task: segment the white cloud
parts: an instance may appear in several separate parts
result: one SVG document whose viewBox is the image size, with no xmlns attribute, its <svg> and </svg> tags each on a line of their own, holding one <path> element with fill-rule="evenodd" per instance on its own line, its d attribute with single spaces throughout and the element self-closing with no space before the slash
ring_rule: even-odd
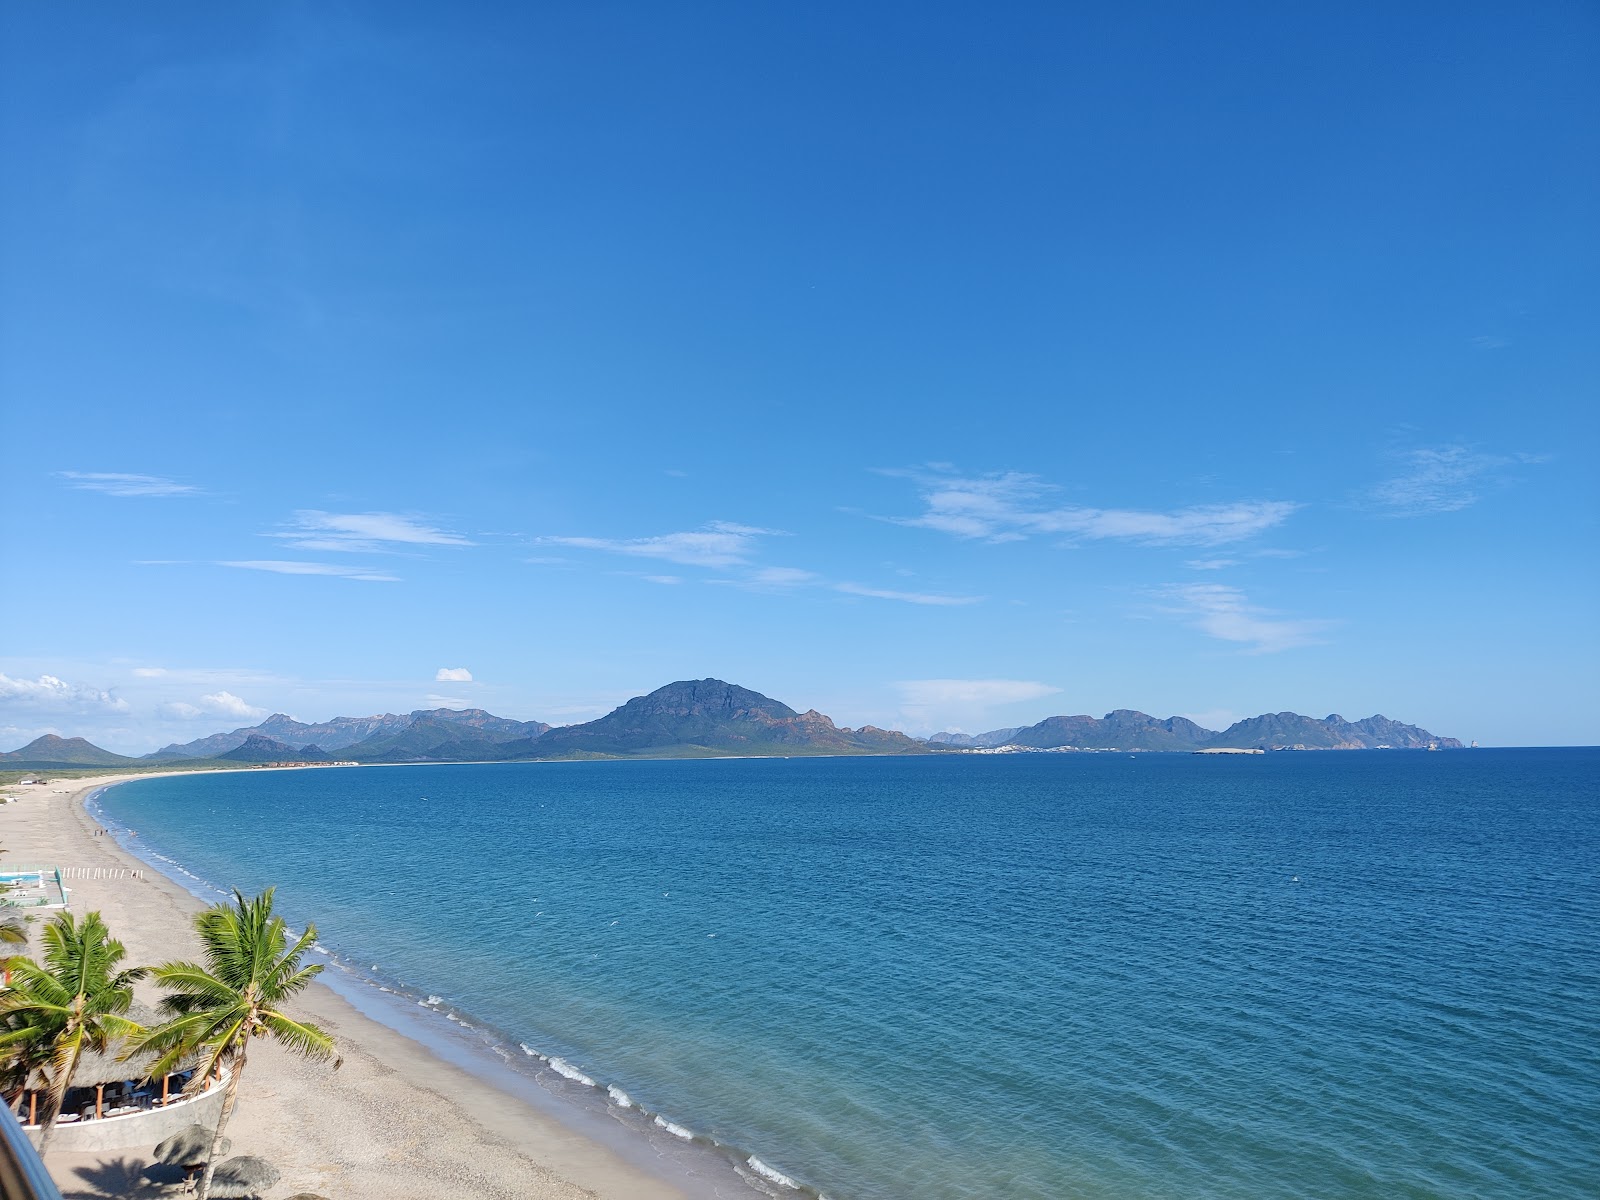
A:
<svg viewBox="0 0 1600 1200">
<path fill-rule="evenodd" d="M 189 720 L 201 716 L 204 710 L 194 705 L 179 701 L 160 704 L 157 710 L 160 715 L 182 720 Z"/>
<path fill-rule="evenodd" d="M 539 543 L 602 551 L 638 557 L 657 558 L 686 565 L 719 568 L 746 564 L 755 551 L 757 537 L 779 535 L 779 531 L 716 520 L 697 530 L 672 533 L 651 537 L 628 539 L 547 536 L 536 539 Z"/>
<path fill-rule="evenodd" d="M 852 595 L 875 598 L 928 606 L 963 606 L 982 602 L 983 596 L 957 596 L 872 588 L 849 582 L 842 582 L 831 585 L 835 591 Z"/>
<path fill-rule="evenodd" d="M 1186 561 L 1184 565 L 1190 569 L 1200 571 L 1210 571 L 1226 569 L 1238 565 L 1238 560 L 1221 558 L 1199 559 Z"/>
<path fill-rule="evenodd" d="M 326 576 L 378 582 L 399 582 L 399 577 L 363 569 L 323 563 L 277 560 L 219 561 L 222 566 L 292 575 Z"/>
<path fill-rule="evenodd" d="M 938 530 L 958 537 L 998 543 L 1021 540 L 1034 535 L 1063 535 L 1069 538 L 1124 540 L 1144 544 L 1218 545 L 1247 539 L 1284 522 L 1301 505 L 1282 501 L 1244 501 L 1227 504 L 1194 506 L 1165 512 L 1047 505 L 1047 497 L 1058 489 L 1029 474 L 1007 472 L 973 477 L 943 472 L 890 472 L 894 475 L 908 475 L 920 485 L 925 511 L 920 517 L 895 519 L 895 523 Z"/>
<path fill-rule="evenodd" d="M 137 677 L 144 678 L 158 678 L 166 675 L 167 671 L 163 668 L 139 667 L 132 669 L 132 674 Z"/>
<path fill-rule="evenodd" d="M 1414 449 L 1400 456 L 1401 471 L 1372 488 L 1368 494 L 1368 501 L 1391 516 L 1415 516 L 1440 514 L 1462 510 L 1477 502 L 1484 488 L 1502 486 L 1506 481 L 1506 467 L 1543 462 L 1542 456 L 1521 454 L 1508 456 L 1480 453 L 1463 444 L 1446 445 Z"/>
<path fill-rule="evenodd" d="M 163 497 L 198 494 L 199 488 L 162 477 L 138 474 L 61 471 L 56 473 L 57 477 L 67 480 L 71 487 L 102 492 L 109 495 L 127 497 L 148 496 Z"/>
<path fill-rule="evenodd" d="M 473 676 L 469 669 L 463 667 L 459 668 L 446 668 L 442 667 L 437 670 L 434 682 L 473 682 Z"/>
<path fill-rule="evenodd" d="M 467 707 L 471 703 L 467 698 L 453 697 L 430 693 L 424 698 L 427 702 L 446 707 L 452 706 Z"/>
<path fill-rule="evenodd" d="M 224 690 L 214 693 L 205 695 L 200 698 L 200 703 L 203 709 L 208 712 L 229 717 L 258 719 L 267 715 L 267 710 L 250 705 L 240 697 L 230 692 Z"/>
<path fill-rule="evenodd" d="M 394 513 L 378 512 L 347 514 L 331 513 L 318 510 L 299 510 L 285 531 L 269 535 L 286 541 L 295 548 L 317 551 L 350 552 L 386 552 L 397 546 L 470 546 L 475 544 L 463 536 L 426 523 L 417 518 Z"/>
<path fill-rule="evenodd" d="M 928 679 L 897 682 L 894 686 L 899 690 L 905 703 L 918 706 L 955 704 L 987 706 L 1041 699 L 1061 692 L 1061 688 L 1041 682 L 1003 679 Z"/>
<path fill-rule="evenodd" d="M 673 575 L 647 574 L 640 577 L 646 581 L 661 585 L 678 585 L 684 582 L 682 577 Z"/>
<path fill-rule="evenodd" d="M 1326 620 L 1281 618 L 1271 610 L 1252 605 L 1240 589 L 1220 584 L 1195 584 L 1172 585 L 1163 592 L 1164 596 L 1178 602 L 1179 606 L 1168 610 L 1187 618 L 1191 625 L 1214 638 L 1247 645 L 1250 653 L 1270 653 L 1323 642 L 1323 636 L 1338 623 Z"/>
<path fill-rule="evenodd" d="M 72 711 L 128 712 L 130 708 L 126 702 L 109 691 L 82 684 L 73 684 L 49 674 L 41 674 L 37 680 L 13 678 L 0 672 L 0 703 L 9 707 Z"/>
</svg>

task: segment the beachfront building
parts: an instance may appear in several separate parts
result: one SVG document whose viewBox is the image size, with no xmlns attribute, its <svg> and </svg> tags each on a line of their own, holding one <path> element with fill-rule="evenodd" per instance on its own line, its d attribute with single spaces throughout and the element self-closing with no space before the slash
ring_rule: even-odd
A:
<svg viewBox="0 0 1600 1200">
<path fill-rule="evenodd" d="M 0 873 L 0 906 L 48 911 L 57 911 L 69 907 L 70 891 L 65 885 L 62 869 L 54 866 L 30 867 L 9 867 Z"/>
<path fill-rule="evenodd" d="M 51 1147 L 68 1152 L 148 1147 L 196 1123 L 214 1127 L 219 1116 L 227 1074 L 210 1080 L 203 1089 L 185 1093 L 185 1088 L 194 1079 L 195 1062 L 182 1063 L 178 1071 L 155 1080 L 147 1071 L 154 1056 L 148 1052 L 123 1058 L 124 1046 L 113 1044 L 106 1053 L 83 1051 L 56 1125 Z M 10 1097 L 27 1134 L 37 1144 L 41 1130 L 39 1119 L 45 1102 L 43 1077 L 31 1076 L 20 1096 Z M 127 1015 L 144 1026 L 158 1022 L 158 1015 L 137 1005 Z"/>
</svg>

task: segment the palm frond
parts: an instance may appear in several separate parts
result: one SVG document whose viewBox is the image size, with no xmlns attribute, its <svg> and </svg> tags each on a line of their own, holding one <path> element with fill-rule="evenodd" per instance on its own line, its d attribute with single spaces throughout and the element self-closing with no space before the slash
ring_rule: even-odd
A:
<svg viewBox="0 0 1600 1200">
<path fill-rule="evenodd" d="M 261 1022 L 273 1039 L 292 1051 L 315 1061 L 325 1061 L 335 1056 L 335 1045 L 332 1037 L 318 1026 L 305 1022 L 297 1021 L 280 1012 L 269 1010 L 261 1013 Z"/>
<path fill-rule="evenodd" d="M 196 1003 L 221 1003 L 237 997 L 238 991 L 223 980 L 198 964 L 190 962 L 172 962 L 153 969 L 152 978 L 169 992 L 162 1002 L 162 1008 L 168 1011 L 186 1011 Z"/>
</svg>

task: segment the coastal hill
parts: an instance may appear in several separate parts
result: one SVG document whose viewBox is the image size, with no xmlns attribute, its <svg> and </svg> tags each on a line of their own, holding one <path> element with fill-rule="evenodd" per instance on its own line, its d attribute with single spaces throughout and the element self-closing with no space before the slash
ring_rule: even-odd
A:
<svg viewBox="0 0 1600 1200">
<path fill-rule="evenodd" d="M 80 737 L 66 738 L 47 733 L 13 752 L 0 754 L 0 764 L 13 764 L 18 767 L 29 769 L 93 766 L 123 766 L 142 761 L 104 750 Z"/>
<path fill-rule="evenodd" d="M 1399 723 L 1379 714 L 1351 723 L 1334 713 L 1320 720 L 1289 712 L 1262 715 L 1237 722 L 1209 744 L 1218 747 L 1272 747 L 1302 745 L 1308 749 L 1360 749 L 1384 747 L 1400 749 L 1418 749 L 1434 743 L 1441 748 L 1458 749 L 1463 747 L 1458 739 L 1438 737 L 1417 726 Z"/>
<path fill-rule="evenodd" d="M 82 739 L 46 735 L 16 751 L 0 755 L 0 766 L 31 769 L 107 766 L 151 768 L 166 764 L 303 762 L 420 763 L 628 757 L 709 757 L 734 755 L 921 754 L 1010 746 L 1031 750 L 1095 750 L 1190 752 L 1213 748 L 1274 749 L 1460 748 L 1461 742 L 1377 715 L 1350 723 L 1336 714 L 1320 719 L 1284 712 L 1251 717 L 1217 733 L 1180 716 L 1160 719 L 1135 710 L 1117 709 L 1100 718 L 1083 715 L 1050 717 L 1032 726 L 998 729 L 977 736 L 944 732 L 923 740 L 871 726 L 850 730 L 813 709 L 802 713 L 774 699 L 735 684 L 711 678 L 671 683 L 587 723 L 560 727 L 499 717 L 480 709 L 438 709 L 303 723 L 277 713 L 257 725 L 169 746 L 142 758 L 129 758 L 100 749 Z"/>
<path fill-rule="evenodd" d="M 960 748 L 989 748 L 1008 744 L 1011 738 L 1025 727 L 1017 726 L 999 729 L 978 735 L 971 735 L 955 732 L 945 732 L 935 733 L 926 739 L 930 744 Z"/>
<path fill-rule="evenodd" d="M 1160 751 L 1192 751 L 1205 745 L 1217 735 L 1184 718 L 1175 716 L 1162 720 L 1134 710 L 1118 709 L 1100 719 L 1084 716 L 1055 716 L 1016 732 L 1010 740 L 1010 744 L 1035 748 L 1076 747 L 1103 747 L 1124 750 Z"/>
<path fill-rule="evenodd" d="M 153 759 L 223 757 L 243 746 L 250 737 L 260 736 L 288 747 L 314 746 L 325 752 L 339 751 L 355 745 L 367 743 L 405 750 L 405 733 L 420 723 L 425 728 L 414 741 L 420 746 L 453 739 L 439 737 L 438 728 L 441 723 L 462 727 L 454 731 L 454 739 L 506 741 L 535 737 L 552 727 L 542 722 L 522 722 L 496 716 L 481 709 L 438 709 L 414 711 L 408 714 L 380 714 L 363 717 L 337 717 L 323 723 L 305 724 L 279 712 L 256 725 L 164 747 L 148 757 Z"/>
<path fill-rule="evenodd" d="M 328 761 L 332 757 L 313 744 L 296 748 L 260 734 L 253 734 L 242 744 L 229 751 L 215 755 L 216 761 L 241 763 L 304 762 Z M 180 758 L 172 761 L 185 761 Z"/>
<path fill-rule="evenodd" d="M 1319 719 L 1288 712 L 1266 714 L 1238 721 L 1222 732 L 1206 729 L 1182 717 L 1158 719 L 1134 710 L 1116 710 L 1099 719 L 1084 715 L 1050 717 L 1027 728 L 994 731 L 969 738 L 965 735 L 934 735 L 952 745 L 987 747 L 1011 745 L 1035 749 L 1101 749 L 1191 752 L 1202 749 L 1230 748 L 1253 749 L 1423 749 L 1433 744 L 1442 749 L 1461 749 L 1460 740 L 1437 736 L 1420 727 L 1396 722 L 1379 714 L 1352 723 L 1335 714 Z"/>
<path fill-rule="evenodd" d="M 767 754 L 886 754 L 927 753 L 929 746 L 902 733 L 866 726 L 858 730 L 837 727 L 830 718 L 813 710 L 801 713 L 778 701 L 740 686 L 710 679 L 677 682 L 631 700 L 608 715 L 584 724 L 555 729 L 541 736 L 530 749 L 539 757 L 578 755 L 691 755 L 700 753 Z"/>
</svg>

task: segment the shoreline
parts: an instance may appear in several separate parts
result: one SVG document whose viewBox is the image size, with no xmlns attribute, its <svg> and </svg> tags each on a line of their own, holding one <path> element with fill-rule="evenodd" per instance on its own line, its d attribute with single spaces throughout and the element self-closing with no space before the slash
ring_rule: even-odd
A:
<svg viewBox="0 0 1600 1200">
<path fill-rule="evenodd" d="M 365 1010 L 332 980 L 339 967 L 332 965 L 295 1000 L 294 1010 L 333 1034 L 345 1063 L 339 1070 L 299 1060 L 270 1044 L 254 1048 L 229 1132 L 237 1153 L 260 1154 L 284 1173 L 269 1195 L 314 1191 L 358 1200 L 462 1194 L 541 1200 L 691 1200 L 694 1193 L 645 1160 L 579 1128 L 579 1112 L 562 1113 L 560 1097 L 550 1094 L 546 1102 L 520 1088 L 502 1086 Z M 124 782 L 187 772 L 102 775 L 27 787 L 17 803 L 0 806 L 0 846 L 18 857 L 62 866 L 139 868 L 144 878 L 73 878 L 71 912 L 101 911 L 133 964 L 199 957 L 191 920 L 206 902 L 108 836 L 95 837 L 96 822 L 85 807 L 91 794 Z M 137 1148 L 80 1154 L 52 1152 L 48 1165 L 66 1200 L 103 1196 L 154 1197 L 162 1190 L 142 1177 L 149 1150 Z M 156 998 L 143 983 L 137 993 L 146 1004 Z"/>
</svg>

